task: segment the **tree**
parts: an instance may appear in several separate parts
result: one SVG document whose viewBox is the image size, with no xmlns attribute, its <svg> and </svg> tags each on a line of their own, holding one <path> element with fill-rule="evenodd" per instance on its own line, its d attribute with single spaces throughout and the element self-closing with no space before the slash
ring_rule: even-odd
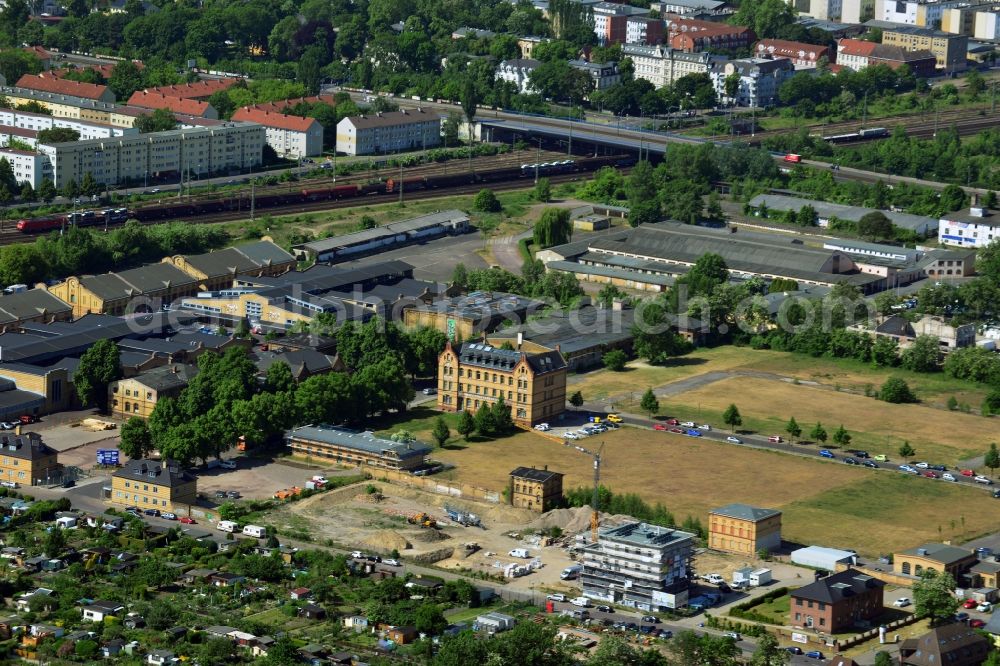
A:
<svg viewBox="0 0 1000 666">
<path fill-rule="evenodd" d="M 465 441 L 469 441 L 469 437 L 476 429 L 476 423 L 473 414 L 467 410 L 463 410 L 460 416 L 457 428 L 458 433 L 464 437 Z"/>
<path fill-rule="evenodd" d="M 493 404 L 491 409 L 493 422 L 493 429 L 496 434 L 501 435 L 505 435 L 509 434 L 514 430 L 515 426 L 511 413 L 511 407 L 507 405 L 502 394 L 496 403 Z"/>
<path fill-rule="evenodd" d="M 947 572 L 939 572 L 929 567 L 920 574 L 920 580 L 913 584 L 913 598 L 916 614 L 921 617 L 926 617 L 930 619 L 932 625 L 952 620 L 960 602 L 954 594 L 956 583 L 951 574 Z"/>
<path fill-rule="evenodd" d="M 534 186 L 533 195 L 536 200 L 545 203 L 549 202 L 552 196 L 551 185 L 549 178 L 542 177 Z"/>
<path fill-rule="evenodd" d="M 139 459 L 147 457 L 154 448 L 151 434 L 146 420 L 137 416 L 133 416 L 123 423 L 120 429 L 120 450 L 131 459 Z"/>
<path fill-rule="evenodd" d="M 474 200 L 473 205 L 473 209 L 478 211 L 496 213 L 502 211 L 502 204 L 492 190 L 484 188 L 479 191 Z"/>
<path fill-rule="evenodd" d="M 785 430 L 793 441 L 801 435 L 802 431 L 795 418 L 791 417 L 786 425 Z"/>
<path fill-rule="evenodd" d="M 901 377 L 889 377 L 883 384 L 879 392 L 879 399 L 887 402 L 896 404 L 905 403 L 913 403 L 918 401 L 916 397 L 906 382 Z"/>
<path fill-rule="evenodd" d="M 38 199 L 44 202 L 48 203 L 57 196 L 57 192 L 52 180 L 46 176 L 40 183 L 37 193 Z"/>
<path fill-rule="evenodd" d="M 651 418 L 660 411 L 660 406 L 659 402 L 651 388 L 648 388 L 641 398 L 640 405 L 641 409 L 648 413 Z"/>
<path fill-rule="evenodd" d="M 265 376 L 265 386 L 267 390 L 272 393 L 276 393 L 292 391 L 295 389 L 295 380 L 290 367 L 286 362 L 281 361 L 268 366 Z"/>
<path fill-rule="evenodd" d="M 723 422 L 729 425 L 734 432 L 736 427 L 742 425 L 742 419 L 739 411 L 736 405 L 731 403 L 726 409 L 723 414 Z"/>
<path fill-rule="evenodd" d="M 991 443 L 989 448 L 985 455 L 983 464 L 991 470 L 991 476 L 995 474 L 996 469 L 1000 467 L 1000 451 L 998 451 L 997 443 Z"/>
<path fill-rule="evenodd" d="M 576 391 L 570 396 L 569 401 L 571 405 L 577 408 L 581 407 L 584 403 L 584 399 L 582 395 L 581 391 Z"/>
<path fill-rule="evenodd" d="M 439 446 L 443 446 L 451 435 L 450 430 L 443 416 L 438 416 L 432 431 L 432 436 Z"/>
<path fill-rule="evenodd" d="M 439 605 L 431 603 L 424 603 L 415 610 L 414 615 L 414 626 L 418 632 L 427 634 L 432 636 L 440 634 L 448 625 L 448 624 Z"/>
<path fill-rule="evenodd" d="M 468 283 L 468 271 L 463 263 L 458 263 L 453 270 L 452 283 L 455 286 L 463 288 L 467 287 Z"/>
<path fill-rule="evenodd" d="M 838 447 L 845 447 L 850 444 L 852 437 L 844 428 L 842 423 L 833 434 L 832 440 Z"/>
<path fill-rule="evenodd" d="M 624 370 L 628 359 L 627 354 L 622 350 L 616 348 L 605 353 L 602 357 L 602 361 L 605 367 L 613 371 L 618 372 Z"/>
<path fill-rule="evenodd" d="M 119 102 L 127 100 L 132 94 L 145 86 L 143 71 L 139 69 L 136 63 L 130 60 L 124 60 L 115 65 L 108 79 L 107 84 Z"/>
<path fill-rule="evenodd" d="M 878 651 L 875 656 L 874 666 L 895 666 L 892 656 L 888 653 L 884 651 Z"/>
<path fill-rule="evenodd" d="M 889 218 L 879 211 L 873 211 L 866 214 L 859 219 L 857 223 L 857 231 L 860 236 L 874 241 L 893 238 L 894 233 L 893 224 Z"/>
<path fill-rule="evenodd" d="M 568 209 L 552 208 L 547 208 L 542 214 L 534 226 L 533 233 L 533 241 L 536 247 L 540 249 L 568 243 L 572 235 L 572 227 Z"/>
<path fill-rule="evenodd" d="M 780 646 L 777 639 L 770 633 L 766 632 L 757 639 L 757 646 L 751 658 L 751 666 L 781 666 L 788 663 L 790 659 L 790 653 Z"/>
<path fill-rule="evenodd" d="M 167 109 L 156 109 L 150 114 L 142 114 L 136 117 L 133 125 L 142 134 L 166 131 L 174 129 L 177 125 L 177 121 L 173 114 Z"/>
<path fill-rule="evenodd" d="M 914 448 L 913 448 L 908 441 L 904 441 L 898 449 L 898 453 L 901 458 L 905 461 L 911 457 L 915 456 L 916 452 Z"/>
<path fill-rule="evenodd" d="M 927 335 L 919 335 L 914 341 L 900 356 L 900 365 L 904 368 L 916 372 L 933 372 L 939 370 L 940 344 L 937 336 Z"/>
<path fill-rule="evenodd" d="M 93 344 L 80 358 L 80 362 L 74 376 L 74 381 L 80 402 L 84 405 L 96 404 L 102 412 L 106 411 L 108 403 L 107 388 L 110 383 L 122 377 L 119 349 L 114 341 L 109 339 L 102 339 Z"/>
<path fill-rule="evenodd" d="M 476 432 L 481 436 L 486 437 L 490 437 L 494 435 L 496 431 L 496 425 L 494 412 L 489 403 L 484 401 L 475 414 L 475 424 Z"/>
<path fill-rule="evenodd" d="M 810 438 L 814 441 L 822 444 L 826 442 L 828 436 L 827 432 L 820 422 L 817 422 L 810 432 Z"/>
<path fill-rule="evenodd" d="M 42 548 L 46 556 L 53 559 L 58 558 L 62 553 L 66 546 L 65 530 L 53 526 L 46 534 L 42 543 Z"/>
</svg>

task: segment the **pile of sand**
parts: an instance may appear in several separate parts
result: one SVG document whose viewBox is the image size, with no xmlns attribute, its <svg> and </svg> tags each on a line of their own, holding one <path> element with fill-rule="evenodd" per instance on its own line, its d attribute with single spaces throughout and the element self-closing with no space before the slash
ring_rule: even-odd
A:
<svg viewBox="0 0 1000 666">
<path fill-rule="evenodd" d="M 564 533 L 573 534 L 590 529 L 592 509 L 586 505 L 578 508 L 558 509 L 547 512 L 527 526 L 536 530 L 546 530 L 556 527 L 560 528 Z M 600 513 L 600 525 L 617 525 L 636 520 L 626 515 L 615 515 Z"/>
<path fill-rule="evenodd" d="M 393 550 L 401 551 L 412 548 L 412 545 L 401 535 L 397 532 L 390 530 L 380 530 L 364 539 L 363 544 L 373 549 L 381 551 L 390 552 Z"/>
<path fill-rule="evenodd" d="M 440 530 L 429 528 L 424 528 L 412 538 L 418 541 L 428 543 L 432 543 L 446 540 L 451 538 L 448 534 Z"/>
</svg>

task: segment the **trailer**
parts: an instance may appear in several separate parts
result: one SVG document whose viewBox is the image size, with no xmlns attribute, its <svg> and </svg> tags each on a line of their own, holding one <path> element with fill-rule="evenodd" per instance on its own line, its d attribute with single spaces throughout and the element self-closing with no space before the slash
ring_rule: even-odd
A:
<svg viewBox="0 0 1000 666">
<path fill-rule="evenodd" d="M 451 521 L 464 526 L 481 526 L 481 519 L 474 513 L 464 511 L 451 506 L 445 505 L 445 511 Z"/>
</svg>

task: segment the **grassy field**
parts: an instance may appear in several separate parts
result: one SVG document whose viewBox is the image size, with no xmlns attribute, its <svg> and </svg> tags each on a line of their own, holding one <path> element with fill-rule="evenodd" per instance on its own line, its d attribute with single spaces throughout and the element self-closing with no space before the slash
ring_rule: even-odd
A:
<svg viewBox="0 0 1000 666">
<path fill-rule="evenodd" d="M 717 425 L 722 423 L 722 413 L 731 402 L 737 404 L 743 419 L 742 429 L 762 433 L 784 435 L 788 418 L 794 416 L 802 428 L 805 440 L 815 422 L 821 422 L 830 435 L 842 423 L 852 436 L 851 447 L 864 448 L 874 454 L 881 453 L 896 461 L 898 448 L 905 438 L 916 451 L 918 458 L 949 465 L 982 454 L 996 438 L 995 421 L 979 416 L 935 409 L 919 404 L 900 405 L 884 403 L 868 397 L 771 379 L 748 377 L 731 377 L 684 393 L 660 403 L 663 412 L 679 418 L 698 418 Z M 828 449 L 833 443 L 827 440 Z"/>
<path fill-rule="evenodd" d="M 752 607 L 752 611 L 759 614 L 771 617 L 774 624 L 784 625 L 787 621 L 790 608 L 790 595 L 786 594 L 771 601 Z"/>
<path fill-rule="evenodd" d="M 867 385 L 876 390 L 890 376 L 902 376 L 927 406 L 943 407 L 951 396 L 977 410 L 985 395 L 986 388 L 967 382 L 953 379 L 941 373 L 931 374 L 915 373 L 899 369 L 888 370 L 875 368 L 868 364 L 846 359 L 818 358 L 784 352 L 728 346 L 700 348 L 663 366 L 651 366 L 641 361 L 632 361 L 625 372 L 618 373 L 602 370 L 571 378 L 571 390 L 580 390 L 587 400 L 601 400 L 611 397 L 625 396 L 621 409 L 627 406 L 630 393 L 636 403 L 645 389 L 711 372 L 722 371 L 742 371 L 761 372 L 816 382 L 832 387 L 862 393 Z"/>
<path fill-rule="evenodd" d="M 1000 503 L 981 490 L 771 452 L 676 436 L 672 434 L 626 428 L 586 442 L 589 449 L 605 443 L 602 483 L 619 492 L 636 492 L 650 502 L 663 502 L 680 521 L 689 514 L 705 520 L 708 509 L 734 501 L 781 509 L 785 512 L 783 533 L 786 540 L 854 548 L 865 554 L 877 554 L 931 540 L 968 538 L 994 529 L 1000 516 Z M 511 468 L 520 465 L 552 468 L 566 474 L 564 484 L 568 488 L 589 484 L 593 474 L 589 456 L 532 433 L 523 433 L 495 442 L 473 444 L 461 449 L 435 451 L 434 458 L 457 465 L 447 474 L 452 479 L 494 489 L 502 488 Z"/>
</svg>

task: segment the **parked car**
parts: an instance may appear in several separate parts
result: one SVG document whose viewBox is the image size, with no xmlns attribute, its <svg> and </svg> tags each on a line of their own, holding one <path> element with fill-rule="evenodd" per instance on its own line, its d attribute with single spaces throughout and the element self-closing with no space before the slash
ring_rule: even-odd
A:
<svg viewBox="0 0 1000 666">
<path fill-rule="evenodd" d="M 150 508 L 143 511 L 144 515 L 155 517 L 160 517 L 160 511 L 154 508 Z"/>
<path fill-rule="evenodd" d="M 976 609 L 979 612 L 987 613 L 992 612 L 992 603 L 984 601 L 977 606 Z"/>
<path fill-rule="evenodd" d="M 20 487 L 19 483 L 14 481 L 0 481 L 0 487 L 16 489 Z"/>
<path fill-rule="evenodd" d="M 964 622 L 968 621 L 970 617 L 968 613 L 964 612 L 960 612 L 955 614 L 954 619 L 958 622 Z"/>
<path fill-rule="evenodd" d="M 564 594 L 550 594 L 546 596 L 547 600 L 559 602 L 565 602 L 568 600 Z"/>
<path fill-rule="evenodd" d="M 675 418 L 670 418 L 665 422 L 669 425 L 675 426 L 680 425 L 680 422 Z"/>
<path fill-rule="evenodd" d="M 424 388 L 422 391 L 423 395 L 429 396 L 434 395 L 437 393 L 436 389 L 434 388 Z"/>
<path fill-rule="evenodd" d="M 851 457 L 847 457 L 843 459 L 844 464 L 855 465 L 859 465 L 860 463 L 855 459 Z"/>
<path fill-rule="evenodd" d="M 225 499 L 227 496 L 227 491 L 225 490 L 217 490 L 215 493 L 215 497 Z"/>
<path fill-rule="evenodd" d="M 872 459 L 878 462 L 888 462 L 888 457 L 884 454 L 879 454 L 875 456 Z"/>
<path fill-rule="evenodd" d="M 980 619 L 971 619 L 968 623 L 969 626 L 974 629 L 979 629 L 985 626 L 986 622 Z"/>
<path fill-rule="evenodd" d="M 160 514 L 160 518 L 167 520 L 177 520 L 177 515 L 171 512 L 163 512 Z"/>
<path fill-rule="evenodd" d="M 992 494 L 993 498 L 1000 499 L 1000 489 L 996 489 L 998 490 L 994 490 Z"/>
<path fill-rule="evenodd" d="M 570 431 L 571 432 L 567 432 L 562 436 L 566 439 L 571 440 L 576 440 L 581 438 L 575 433 Z"/>
<path fill-rule="evenodd" d="M 691 428 L 697 427 L 696 426 L 696 424 L 692 421 L 687 421 L 685 422 L 681 422 L 680 425 L 684 427 Z"/>
<path fill-rule="evenodd" d="M 641 618 L 643 623 L 649 623 L 656 624 L 661 621 L 656 616 L 646 615 Z"/>
<path fill-rule="evenodd" d="M 356 550 L 351 553 L 351 557 L 354 559 L 364 559 L 364 553 L 361 551 Z"/>
<path fill-rule="evenodd" d="M 711 431 L 712 427 L 708 424 L 702 424 L 698 426 L 698 428 L 704 431 Z"/>
<path fill-rule="evenodd" d="M 795 646 L 790 646 L 784 648 L 789 654 L 794 655 L 802 655 L 803 653 L 802 648 Z"/>
<path fill-rule="evenodd" d="M 948 470 L 948 467 L 944 465 L 937 464 L 933 464 L 929 466 L 929 469 L 941 472 L 944 472 Z"/>
<path fill-rule="evenodd" d="M 915 462 L 912 466 L 918 469 L 926 469 L 930 468 L 928 463 L 923 461 Z"/>
<path fill-rule="evenodd" d="M 38 418 L 36 416 L 32 415 L 25 414 L 20 416 L 19 419 L 20 424 L 25 425 L 29 425 L 38 422 Z"/>
<path fill-rule="evenodd" d="M 830 451 L 825 449 L 821 449 L 818 454 L 822 457 L 831 459 L 835 459 L 837 457 Z"/>
<path fill-rule="evenodd" d="M 665 424 L 661 423 L 656 423 L 653 425 L 653 429 L 659 431 L 665 431 L 667 430 L 667 426 Z"/>
<path fill-rule="evenodd" d="M 956 478 L 953 474 L 945 472 L 941 476 L 942 479 L 948 481 L 954 482 L 958 480 Z"/>
<path fill-rule="evenodd" d="M 3 421 L 5 422 L 0 422 L 0 430 L 12 430 L 16 427 L 14 423 Z"/>
<path fill-rule="evenodd" d="M 545 432 L 550 430 L 550 425 L 547 423 L 541 423 L 534 426 L 534 429 L 540 431 Z"/>
<path fill-rule="evenodd" d="M 722 582 L 718 584 L 718 588 L 720 592 L 725 594 L 728 593 L 732 592 L 732 590 L 729 585 L 724 582 Z"/>
<path fill-rule="evenodd" d="M 610 613 L 614 610 L 609 606 L 605 605 L 599 605 L 594 608 L 598 612 L 606 613 Z"/>
<path fill-rule="evenodd" d="M 702 433 L 699 430 L 695 429 L 689 429 L 684 433 L 688 436 L 695 437 L 700 437 Z"/>
<path fill-rule="evenodd" d="M 185 516 L 183 516 L 179 518 L 179 522 L 185 524 L 196 524 L 196 520 L 192 518 Z"/>
<path fill-rule="evenodd" d="M 852 454 L 856 457 L 862 459 L 866 459 L 870 457 L 868 452 L 864 450 L 848 450 L 848 453 Z"/>
<path fill-rule="evenodd" d="M 234 460 L 225 460 L 220 463 L 220 467 L 224 469 L 228 469 L 232 470 L 237 469 L 237 462 Z"/>
<path fill-rule="evenodd" d="M 934 479 L 938 479 L 939 477 L 938 473 L 930 470 L 928 470 L 923 473 L 923 477 Z"/>
<path fill-rule="evenodd" d="M 142 514 L 138 507 L 127 507 L 124 512 L 135 517 L 140 517 L 141 519 Z"/>
<path fill-rule="evenodd" d="M 810 658 L 820 660 L 824 659 L 823 652 L 816 650 L 806 652 L 804 656 Z"/>
<path fill-rule="evenodd" d="M 736 641 L 741 641 L 742 639 L 741 635 L 737 632 L 732 631 L 728 631 L 723 635 Z"/>
<path fill-rule="evenodd" d="M 978 602 L 973 599 L 967 599 L 962 605 L 963 608 L 968 609 L 972 609 L 978 607 Z"/>
<path fill-rule="evenodd" d="M 900 597 L 893 602 L 893 606 L 898 608 L 902 608 L 908 606 L 913 602 L 907 597 Z"/>
<path fill-rule="evenodd" d="M 732 443 L 737 444 L 741 444 L 743 443 L 741 439 L 737 437 L 733 436 L 727 436 L 726 441 Z"/>
<path fill-rule="evenodd" d="M 904 464 L 899 466 L 899 470 L 905 473 L 914 474 L 919 474 L 918 470 L 908 464 Z"/>
<path fill-rule="evenodd" d="M 876 469 L 880 468 L 878 464 L 870 460 L 866 460 L 862 462 L 862 465 L 868 468 Z"/>
<path fill-rule="evenodd" d="M 624 421 L 618 414 L 614 413 L 609 413 L 606 418 L 608 422 L 616 423 L 620 423 Z"/>
<path fill-rule="evenodd" d="M 993 481 L 987 477 L 980 475 L 974 476 L 974 481 L 981 484 L 988 485 L 992 485 Z"/>
<path fill-rule="evenodd" d="M 974 470 L 968 469 L 964 469 L 960 471 L 960 472 L 962 476 L 970 477 L 974 477 L 976 475 L 975 474 Z"/>
<path fill-rule="evenodd" d="M 682 434 L 683 434 L 683 430 L 679 428 L 671 428 L 670 431 L 671 433 Z"/>
</svg>

